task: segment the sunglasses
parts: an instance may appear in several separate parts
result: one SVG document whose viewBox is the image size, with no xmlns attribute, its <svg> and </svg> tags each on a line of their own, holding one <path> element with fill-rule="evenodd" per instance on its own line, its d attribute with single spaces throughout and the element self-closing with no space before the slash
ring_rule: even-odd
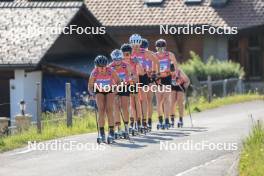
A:
<svg viewBox="0 0 264 176">
<path fill-rule="evenodd" d="M 132 54 L 128 52 L 124 52 L 123 55 L 126 57 L 131 55 Z"/>
</svg>

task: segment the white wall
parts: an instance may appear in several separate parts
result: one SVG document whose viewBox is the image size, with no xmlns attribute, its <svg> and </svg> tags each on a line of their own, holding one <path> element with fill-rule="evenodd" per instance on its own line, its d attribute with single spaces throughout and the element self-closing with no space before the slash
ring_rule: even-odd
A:
<svg viewBox="0 0 264 176">
<path fill-rule="evenodd" d="M 204 38 L 203 57 L 205 61 L 211 56 L 213 56 L 218 59 L 223 60 L 227 60 L 228 58 L 228 38 L 225 36 L 218 36 L 208 35 L 204 37 Z"/>
<path fill-rule="evenodd" d="M 37 115 L 36 108 L 36 101 L 34 100 L 36 96 L 36 82 L 42 82 L 42 72 L 40 71 L 29 72 L 27 73 L 23 70 L 15 70 L 15 76 L 13 80 L 10 80 L 10 105 L 11 103 L 10 112 L 10 116 L 13 121 L 16 115 L 20 113 L 19 104 L 20 100 L 25 100 L 26 104 L 26 113 L 27 113 L 31 114 L 34 121 L 36 120 L 36 113 Z"/>
</svg>

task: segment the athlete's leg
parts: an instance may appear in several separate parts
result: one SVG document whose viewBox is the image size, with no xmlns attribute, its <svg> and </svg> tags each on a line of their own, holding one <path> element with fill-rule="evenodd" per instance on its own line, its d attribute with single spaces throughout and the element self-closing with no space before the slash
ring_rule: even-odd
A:
<svg viewBox="0 0 264 176">
<path fill-rule="evenodd" d="M 181 122 L 182 120 L 182 118 L 184 114 L 184 99 L 185 101 L 184 94 L 185 96 L 184 92 L 178 91 L 177 94 L 177 103 L 179 110 L 179 117 Z"/>
<path fill-rule="evenodd" d="M 116 130 L 118 130 L 121 124 L 120 113 L 120 100 L 119 96 L 115 96 L 114 99 L 114 105 L 113 103 L 114 107 L 113 112 L 115 122 L 115 126 Z"/>
<path fill-rule="evenodd" d="M 163 116 L 164 112 L 163 109 L 163 105 L 164 99 L 163 92 L 156 91 L 158 92 L 156 92 L 157 106 L 157 111 L 160 125 L 161 124 L 163 123 Z"/>
<path fill-rule="evenodd" d="M 169 119 L 171 111 L 171 103 L 170 98 L 171 92 L 164 92 L 163 95 L 164 93 L 163 97 L 164 95 L 164 112 L 165 122 L 168 126 L 169 122 Z"/>
<path fill-rule="evenodd" d="M 124 123 L 127 124 L 128 124 L 129 120 L 129 96 L 120 96 L 122 113 L 124 119 Z"/>
<path fill-rule="evenodd" d="M 136 118 L 135 119 L 137 123 L 138 127 L 141 126 L 142 113 L 140 101 L 139 94 L 135 94 L 134 99 L 135 108 L 137 109 L 135 109 L 136 113 Z"/>
<path fill-rule="evenodd" d="M 147 92 L 146 92 L 141 89 L 140 92 L 140 96 L 139 94 L 140 98 L 139 96 L 140 101 L 141 105 L 140 103 L 141 107 L 140 106 L 141 111 L 142 121 L 141 121 L 143 126 L 146 126 L 147 125 L 146 121 L 147 117 L 147 108 L 148 104 L 147 99 Z"/>
<path fill-rule="evenodd" d="M 138 94 L 130 94 L 130 114 L 131 112 L 130 117 L 130 126 L 133 128 L 138 116 L 137 115 L 138 113 L 136 107 L 137 98 L 135 96 Z"/>
<path fill-rule="evenodd" d="M 174 125 L 176 111 L 177 101 L 177 92 L 176 91 L 172 91 L 171 94 L 171 98 L 170 96 L 171 100 L 171 114 L 170 112 L 171 119 L 171 123 Z"/>
<path fill-rule="evenodd" d="M 96 101 L 98 109 L 98 124 L 101 136 L 104 136 L 105 132 L 104 130 L 105 122 L 105 116 L 106 106 L 105 95 L 100 93 L 96 94 Z"/>
<path fill-rule="evenodd" d="M 148 91 L 147 94 L 147 107 L 148 105 L 147 111 L 148 125 L 151 126 L 152 122 L 153 108 L 152 99 L 153 101 L 153 92 L 152 91 Z"/>
<path fill-rule="evenodd" d="M 109 131 L 110 135 L 114 136 L 113 135 L 114 133 L 114 124 L 115 122 L 113 114 L 113 105 L 115 94 L 113 93 L 108 93 L 106 96 L 106 112 L 108 120 Z"/>
</svg>

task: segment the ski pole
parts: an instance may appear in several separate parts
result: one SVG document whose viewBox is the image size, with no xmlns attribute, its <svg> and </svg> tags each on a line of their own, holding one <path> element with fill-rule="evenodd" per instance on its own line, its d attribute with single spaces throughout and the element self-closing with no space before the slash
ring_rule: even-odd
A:
<svg viewBox="0 0 264 176">
<path fill-rule="evenodd" d="M 184 92 L 185 92 L 186 92 L 186 101 L 188 108 L 189 115 L 191 123 L 191 127 L 193 128 L 193 124 L 192 117 L 191 113 L 190 106 L 187 94 L 187 89 L 186 91 L 184 91 L 184 90 L 181 85 L 179 85 L 180 89 Z"/>
<path fill-rule="evenodd" d="M 94 106 L 94 111 L 96 119 L 96 124 L 98 135 L 99 138 L 100 136 L 100 134 L 98 122 L 98 114 L 96 113 L 98 113 L 96 101 L 93 99 L 91 100 L 89 101 L 91 101 L 93 106 Z"/>
</svg>

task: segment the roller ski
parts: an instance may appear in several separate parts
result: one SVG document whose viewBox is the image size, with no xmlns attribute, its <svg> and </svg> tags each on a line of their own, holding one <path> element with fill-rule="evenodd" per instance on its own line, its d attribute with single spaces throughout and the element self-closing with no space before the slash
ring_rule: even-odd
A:
<svg viewBox="0 0 264 176">
<path fill-rule="evenodd" d="M 177 125 L 179 127 L 177 128 L 182 128 L 183 126 L 183 120 L 181 116 Z"/>
</svg>

